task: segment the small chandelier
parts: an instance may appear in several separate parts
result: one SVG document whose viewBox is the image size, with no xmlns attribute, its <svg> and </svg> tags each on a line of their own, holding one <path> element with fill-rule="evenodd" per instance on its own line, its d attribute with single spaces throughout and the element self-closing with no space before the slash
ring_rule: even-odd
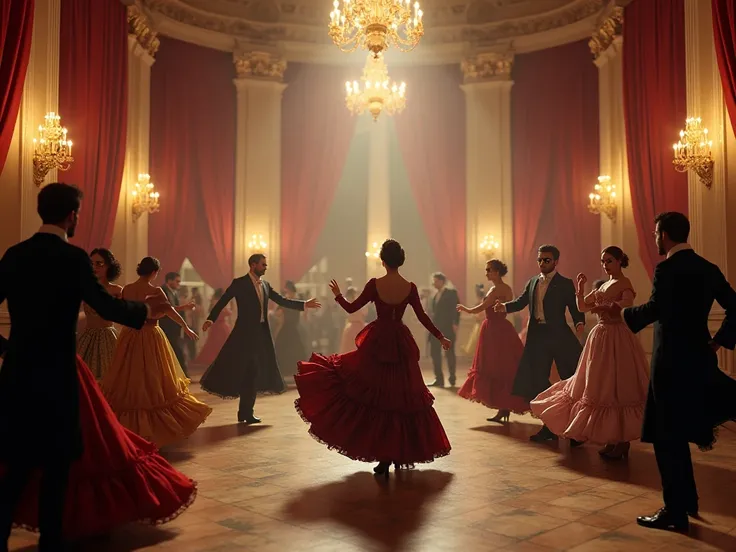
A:
<svg viewBox="0 0 736 552">
<path fill-rule="evenodd" d="M 33 157 L 33 178 L 36 186 L 40 186 L 50 170 L 57 169 L 63 171 L 67 171 L 74 160 L 71 154 L 72 146 L 72 141 L 67 139 L 67 129 L 60 126 L 60 116 L 53 111 L 45 115 L 45 124 L 39 126 L 39 139 L 33 139 L 34 150 Z"/>
<path fill-rule="evenodd" d="M 370 112 L 376 122 L 383 111 L 389 116 L 403 112 L 406 104 L 406 84 L 403 82 L 399 85 L 390 81 L 387 68 L 383 60 L 383 56 L 380 54 L 376 57 L 368 55 L 361 79 L 363 86 L 362 90 L 358 81 L 346 82 L 346 106 L 354 115 L 360 115 L 366 111 Z"/>
<path fill-rule="evenodd" d="M 708 129 L 702 127 L 701 117 L 687 119 L 685 130 L 680 131 L 680 139 L 677 144 L 673 145 L 674 154 L 673 165 L 678 172 L 686 172 L 690 170 L 696 173 L 702 183 L 711 188 L 713 181 L 713 174 L 712 141 L 708 139 Z"/>
<path fill-rule="evenodd" d="M 481 253 L 485 256 L 490 257 L 498 253 L 500 249 L 500 245 L 493 235 L 486 235 L 482 240 L 479 246 Z"/>
<path fill-rule="evenodd" d="M 138 174 L 138 180 L 132 193 L 133 198 L 132 207 L 133 222 L 137 221 L 144 213 L 152 214 L 158 212 L 160 207 L 159 200 L 160 194 L 155 190 L 155 186 L 150 180 L 150 175 L 146 174 Z"/>
<path fill-rule="evenodd" d="M 615 185 L 611 184 L 611 176 L 598 176 L 598 183 L 594 187 L 594 192 L 589 195 L 589 203 L 588 208 L 591 213 L 600 215 L 605 214 L 611 221 L 615 220 L 617 210 L 616 193 L 616 189 Z"/>
<path fill-rule="evenodd" d="M 261 234 L 252 234 L 250 241 L 248 243 L 248 248 L 252 251 L 264 251 L 268 246 L 267 242 L 266 242 Z"/>
<path fill-rule="evenodd" d="M 412 5 L 410 0 L 342 0 L 343 8 L 339 8 L 340 0 L 334 0 L 333 5 L 334 9 L 330 12 L 329 35 L 337 46 L 344 52 L 352 52 L 360 46 L 372 52 L 374 56 L 388 49 L 390 44 L 394 44 L 399 50 L 406 52 L 413 50 L 418 44 L 424 32 L 422 19 L 423 13 L 417 1 Z"/>
<path fill-rule="evenodd" d="M 365 254 L 366 258 L 373 258 L 377 260 L 380 259 L 380 247 L 378 243 L 373 241 L 371 251 L 366 251 Z"/>
</svg>

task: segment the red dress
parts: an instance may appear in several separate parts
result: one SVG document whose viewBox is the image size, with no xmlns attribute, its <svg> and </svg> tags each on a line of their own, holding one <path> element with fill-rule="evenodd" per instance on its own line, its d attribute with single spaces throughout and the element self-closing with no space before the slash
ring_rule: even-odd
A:
<svg viewBox="0 0 736 552">
<path fill-rule="evenodd" d="M 327 357 L 314 353 L 309 362 L 300 362 L 295 380 L 300 397 L 295 402 L 296 409 L 307 423 L 311 424 L 310 432 L 316 439 L 351 459 L 370 462 L 377 461 L 407 464 L 430 462 L 439 457 L 449 454 L 451 446 L 433 406 L 434 398 L 425 385 L 419 365 L 420 352 L 410 331 L 401 321 L 407 306 L 411 305 L 421 323 L 438 339 L 443 337 L 423 310 L 416 286 L 412 282 L 409 296 L 397 305 L 384 303 L 377 295 L 375 279 L 371 279 L 355 302 L 350 303 L 340 295 L 335 300 L 349 313 L 355 312 L 372 300 L 375 304 L 378 318 L 366 326 L 356 337 L 356 351 Z"/>
<path fill-rule="evenodd" d="M 130 522 L 137 521 L 153 524 L 162 524 L 174 519 L 193 503 L 197 493 L 197 484 L 175 469 L 157 453 L 155 446 L 122 426 L 106 402 L 90 370 L 77 354 L 77 368 L 79 381 L 80 417 L 84 447 L 82 457 L 73 464 L 70 473 L 64 524 L 65 537 L 69 539 L 107 533 L 114 528 Z M 16 526 L 35 531 L 38 527 L 38 503 L 40 474 L 33 476 L 16 511 L 14 518 Z"/>
<path fill-rule="evenodd" d="M 495 409 L 506 410 L 521 414 L 531 411 L 529 402 L 522 398 L 511 394 L 515 377 L 524 348 L 522 342 L 513 325 L 506 318 L 506 314 L 493 312 L 493 305 L 485 310 L 486 318 L 482 323 L 473 363 L 464 384 L 458 392 L 459 396 Z"/>
</svg>

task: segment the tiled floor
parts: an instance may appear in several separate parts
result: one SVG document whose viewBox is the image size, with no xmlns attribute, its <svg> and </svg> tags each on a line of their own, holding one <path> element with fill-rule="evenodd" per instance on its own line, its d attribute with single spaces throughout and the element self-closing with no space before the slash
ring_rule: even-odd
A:
<svg viewBox="0 0 736 552">
<path fill-rule="evenodd" d="M 327 449 L 312 439 L 293 408 L 294 390 L 280 396 L 258 398 L 257 411 L 265 423 L 250 427 L 235 424 L 236 403 L 199 395 L 216 408 L 206 425 L 187 441 L 166 451 L 166 456 L 182 471 L 199 481 L 199 497 L 190 510 L 173 522 L 158 529 L 131 524 L 105 539 L 87 542 L 80 548 L 93 551 L 154 550 L 178 552 L 270 551 L 485 551 L 549 552 L 555 550 L 573 550 L 577 552 L 723 550 L 736 552 L 736 426 L 724 428 L 715 451 L 708 453 L 693 452 L 701 501 L 701 517 L 686 535 L 640 529 L 634 522 L 636 515 L 655 511 L 660 506 L 659 483 L 651 446 L 635 443 L 627 462 L 603 462 L 592 446 L 570 451 L 565 442 L 551 447 L 527 442 L 540 423 L 528 417 L 514 416 L 506 427 L 484 421 L 493 412 L 459 398 L 450 389 L 438 391 L 436 407 L 454 447 L 451 456 L 390 478 L 388 482 L 373 477 L 370 465 L 353 462 Z M 16 531 L 9 547 L 14 551 L 34 551 L 35 536 Z"/>
</svg>

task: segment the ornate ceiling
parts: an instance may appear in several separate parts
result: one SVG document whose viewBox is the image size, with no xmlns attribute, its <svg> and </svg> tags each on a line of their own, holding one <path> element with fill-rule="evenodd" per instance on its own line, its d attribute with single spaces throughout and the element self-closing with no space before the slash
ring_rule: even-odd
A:
<svg viewBox="0 0 736 552">
<path fill-rule="evenodd" d="M 601 17 L 616 1 L 612 0 L 423 0 L 425 35 L 419 47 L 411 56 L 411 62 L 439 62 L 458 61 L 468 54 L 483 51 L 521 52 L 535 50 L 590 37 Z M 149 15 L 156 29 L 163 34 L 225 50 L 237 50 L 245 48 L 266 49 L 278 52 L 291 61 L 313 61 L 332 62 L 347 58 L 332 45 L 327 33 L 327 25 L 333 0 L 138 0 Z"/>
</svg>

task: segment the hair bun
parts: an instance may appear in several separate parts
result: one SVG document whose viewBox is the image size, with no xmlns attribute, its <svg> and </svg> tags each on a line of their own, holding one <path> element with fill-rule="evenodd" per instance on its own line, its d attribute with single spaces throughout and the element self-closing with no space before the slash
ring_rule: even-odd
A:
<svg viewBox="0 0 736 552">
<path fill-rule="evenodd" d="M 627 268 L 629 265 L 629 258 L 627 254 L 625 253 L 623 253 L 623 255 L 620 261 L 622 269 L 623 268 Z"/>
</svg>

